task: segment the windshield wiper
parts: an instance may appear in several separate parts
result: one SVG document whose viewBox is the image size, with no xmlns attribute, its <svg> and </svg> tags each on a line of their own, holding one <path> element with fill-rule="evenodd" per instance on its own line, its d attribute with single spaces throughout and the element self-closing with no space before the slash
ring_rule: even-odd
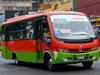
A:
<svg viewBox="0 0 100 75">
<path fill-rule="evenodd" d="M 75 32 L 71 34 L 68 35 L 74 36 L 75 34 L 75 36 L 78 35 L 86 35 L 92 39 L 93 39 L 93 37 L 85 32 Z"/>
</svg>

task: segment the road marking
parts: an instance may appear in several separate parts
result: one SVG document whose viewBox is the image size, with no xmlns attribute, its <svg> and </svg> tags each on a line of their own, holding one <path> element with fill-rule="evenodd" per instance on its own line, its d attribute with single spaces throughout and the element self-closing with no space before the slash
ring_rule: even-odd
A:
<svg viewBox="0 0 100 75">
<path fill-rule="evenodd" d="M 6 59 L 0 59 L 0 61 L 1 61 Z"/>
<path fill-rule="evenodd" d="M 10 71 L 15 70 L 25 69 L 27 67 L 21 67 L 23 68 L 18 68 L 12 69 L 8 69 L 9 71 L 12 70 Z"/>
<path fill-rule="evenodd" d="M 8 69 L 0 68 L 0 71 L 6 71 Z"/>
<path fill-rule="evenodd" d="M 21 68 L 17 68 L 13 69 L 15 68 L 11 69 L 8 69 L 0 68 L 0 72 L 5 71 L 13 71 L 18 70 L 25 69 L 25 67 Z"/>
</svg>

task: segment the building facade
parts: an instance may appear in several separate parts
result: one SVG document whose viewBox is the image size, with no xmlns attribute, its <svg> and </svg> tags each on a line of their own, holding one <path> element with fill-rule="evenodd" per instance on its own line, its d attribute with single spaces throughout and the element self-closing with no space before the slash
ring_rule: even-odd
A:
<svg viewBox="0 0 100 75">
<path fill-rule="evenodd" d="M 3 13 L 5 17 L 5 20 L 7 20 L 7 19 L 15 17 L 17 14 L 18 16 L 22 15 L 29 14 L 27 13 L 31 11 L 32 12 L 38 12 L 38 11 L 40 7 L 40 0 L 0 0 L 0 13 Z"/>
<path fill-rule="evenodd" d="M 44 3 L 41 4 L 41 12 L 54 11 L 73 11 L 71 10 L 75 9 L 75 2 L 73 2 L 77 0 L 44 0 Z"/>
<path fill-rule="evenodd" d="M 85 0 L 87 1 L 83 0 L 77 0 L 76 4 L 77 2 L 77 11 L 83 12 L 89 16 L 90 17 L 93 15 L 100 15 L 100 7 L 99 9 L 100 5 L 100 0 Z"/>
<path fill-rule="evenodd" d="M 3 12 L 5 10 L 29 10 L 38 11 L 39 5 L 39 0 L 0 0 L 0 12 Z"/>
</svg>

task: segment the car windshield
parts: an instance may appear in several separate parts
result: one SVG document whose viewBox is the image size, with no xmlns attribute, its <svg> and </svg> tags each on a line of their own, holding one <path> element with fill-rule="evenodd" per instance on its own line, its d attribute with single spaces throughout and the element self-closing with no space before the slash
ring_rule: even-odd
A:
<svg viewBox="0 0 100 75">
<path fill-rule="evenodd" d="M 87 17 L 83 15 L 51 15 L 50 17 L 52 24 L 53 29 L 55 37 L 59 39 L 85 39 L 94 38 L 95 37 L 93 29 Z"/>
</svg>

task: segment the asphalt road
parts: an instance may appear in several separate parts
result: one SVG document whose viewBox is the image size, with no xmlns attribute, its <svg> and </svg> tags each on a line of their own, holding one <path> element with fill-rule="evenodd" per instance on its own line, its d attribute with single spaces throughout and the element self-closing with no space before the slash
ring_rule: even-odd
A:
<svg viewBox="0 0 100 75">
<path fill-rule="evenodd" d="M 72 64 L 60 67 L 60 66 L 56 68 L 58 68 L 57 71 L 53 72 L 46 69 L 43 64 L 38 64 L 26 63 L 23 65 L 19 66 L 14 64 L 14 61 L 12 60 L 3 59 L 1 56 L 1 51 L 0 54 L 0 75 L 100 75 L 100 60 L 95 62 L 94 63 L 91 69 L 84 69 L 81 63 L 77 64 Z"/>
</svg>

